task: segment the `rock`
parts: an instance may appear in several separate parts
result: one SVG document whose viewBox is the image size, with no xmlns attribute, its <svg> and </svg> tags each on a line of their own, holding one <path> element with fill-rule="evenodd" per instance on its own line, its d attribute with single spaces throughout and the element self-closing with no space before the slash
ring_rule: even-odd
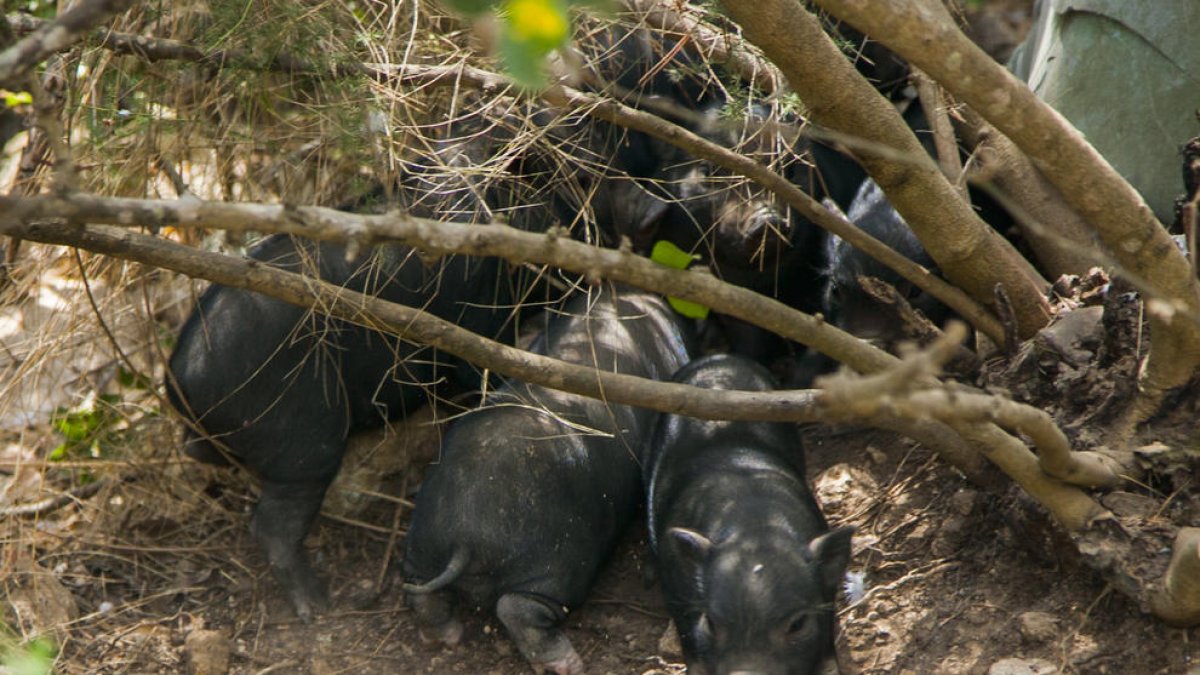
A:
<svg viewBox="0 0 1200 675">
<path fill-rule="evenodd" d="M 1134 493 L 1117 491 L 1106 494 L 1101 497 L 1102 504 L 1120 518 L 1133 518 L 1139 520 L 1145 520 L 1157 513 L 1162 508 L 1161 501 L 1147 496 Z"/>
<path fill-rule="evenodd" d="M 232 646 L 228 638 L 218 631 L 205 629 L 197 629 L 189 633 L 185 640 L 185 651 L 190 670 L 193 675 L 222 675 L 229 670 Z"/>
<path fill-rule="evenodd" d="M 658 650 L 661 655 L 671 657 L 675 657 L 682 656 L 682 650 L 675 625 L 672 620 L 667 626 L 658 643 Z"/>
<path fill-rule="evenodd" d="M 1033 611 L 1022 613 L 1019 617 L 1019 631 L 1024 638 L 1033 643 L 1046 643 L 1054 641 L 1059 635 L 1058 619 L 1048 613 Z"/>
<path fill-rule="evenodd" d="M 819 501 L 827 514 L 835 514 L 841 518 L 845 518 L 873 504 L 879 494 L 878 485 L 871 475 L 861 469 L 845 463 L 841 463 L 830 467 L 817 476 L 814 482 L 814 491 Z"/>
<path fill-rule="evenodd" d="M 1007 658 L 994 663 L 988 670 L 988 675 L 1051 675 L 1058 672 L 1057 666 L 1046 660 L 1038 658 L 1033 659 Z"/>
<path fill-rule="evenodd" d="M 1089 342 L 1098 343 L 1097 336 L 1100 330 L 1103 308 L 1099 306 L 1079 308 L 1059 316 L 1056 321 L 1038 334 L 1037 339 L 1046 347 L 1056 352 L 1073 365 L 1080 366 L 1087 364 L 1095 355 L 1090 351 L 1079 346 Z"/>
</svg>

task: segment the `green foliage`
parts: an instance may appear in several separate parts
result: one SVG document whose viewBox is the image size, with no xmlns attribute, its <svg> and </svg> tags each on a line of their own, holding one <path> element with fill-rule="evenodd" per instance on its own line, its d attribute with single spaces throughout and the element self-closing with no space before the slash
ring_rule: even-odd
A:
<svg viewBox="0 0 1200 675">
<path fill-rule="evenodd" d="M 500 53 L 511 76 L 523 86 L 533 88 L 543 85 L 544 78 L 540 67 L 548 54 L 563 44 L 570 33 L 570 24 L 566 5 L 560 0 L 506 0 L 500 8 L 503 25 L 500 41 Z"/>
<path fill-rule="evenodd" d="M 90 396 L 80 405 L 71 409 L 61 407 L 57 408 L 51 418 L 52 427 L 64 437 L 64 441 L 51 452 L 49 458 L 53 461 L 59 461 L 75 457 L 99 458 L 115 438 L 114 425 L 121 419 L 113 406 L 121 400 L 119 396 L 107 394 L 96 396 Z"/>
<path fill-rule="evenodd" d="M 40 637 L 23 644 L 8 636 L 0 636 L 0 672 L 16 675 L 48 675 L 52 672 L 54 660 L 57 654 L 57 647 L 49 637 Z"/>
<path fill-rule="evenodd" d="M 13 92 L 6 90 L 0 90 L 0 95 L 3 95 L 5 108 L 15 108 L 20 106 L 32 104 L 32 96 L 27 92 Z"/>
<path fill-rule="evenodd" d="M 657 241 L 653 247 L 650 258 L 655 262 L 674 269 L 687 269 L 697 257 L 682 250 L 672 243 L 667 241 Z M 668 296 L 669 305 L 682 315 L 690 318 L 703 319 L 709 314 L 709 308 L 693 302 Z"/>
</svg>

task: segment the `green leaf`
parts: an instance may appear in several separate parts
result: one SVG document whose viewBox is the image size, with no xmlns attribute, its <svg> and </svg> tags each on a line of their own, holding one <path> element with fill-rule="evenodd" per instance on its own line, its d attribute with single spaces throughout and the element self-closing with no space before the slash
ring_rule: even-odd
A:
<svg viewBox="0 0 1200 675">
<path fill-rule="evenodd" d="M 3 666 L 3 671 L 15 675 L 51 675 L 54 659 L 58 649 L 49 638 L 41 637 L 23 645 L 17 645 L 7 644 L 0 646 L 0 662 Z"/>
<path fill-rule="evenodd" d="M 505 30 L 501 36 L 500 45 L 500 53 L 508 73 L 519 85 L 525 88 L 535 90 L 541 88 L 545 82 L 544 74 L 541 68 L 545 54 L 531 49 L 526 45 L 517 43 L 511 40 L 510 31 Z"/>
<path fill-rule="evenodd" d="M 685 252 L 669 241 L 661 240 L 655 243 L 650 256 L 652 261 L 676 269 L 687 269 L 698 257 Z M 668 301 L 674 310 L 687 318 L 701 319 L 706 318 L 710 310 L 705 306 L 689 301 L 668 296 Z"/>
<path fill-rule="evenodd" d="M 696 319 L 703 319 L 707 317 L 710 311 L 708 307 L 689 301 L 672 297 L 668 297 L 667 299 L 672 308 L 680 314 L 686 317 Z"/>
<path fill-rule="evenodd" d="M 569 36 L 570 26 L 565 5 L 558 0 L 507 0 L 502 8 L 508 33 L 514 43 L 527 46 L 531 49 L 541 51 L 543 55 L 562 44 Z"/>
<path fill-rule="evenodd" d="M 669 241 L 661 240 L 655 243 L 650 256 L 651 260 L 665 266 L 677 269 L 687 269 L 698 257 L 684 251 Z"/>
<path fill-rule="evenodd" d="M 32 96 L 27 92 L 14 92 L 2 90 L 5 108 L 14 108 L 19 106 L 32 104 Z"/>
<path fill-rule="evenodd" d="M 500 51 L 510 75 L 521 85 L 528 88 L 539 88 L 545 83 L 541 66 L 546 56 L 565 42 L 570 33 L 570 23 L 565 3 L 561 0 L 505 0 L 501 10 L 503 25 L 500 43 Z"/>
</svg>

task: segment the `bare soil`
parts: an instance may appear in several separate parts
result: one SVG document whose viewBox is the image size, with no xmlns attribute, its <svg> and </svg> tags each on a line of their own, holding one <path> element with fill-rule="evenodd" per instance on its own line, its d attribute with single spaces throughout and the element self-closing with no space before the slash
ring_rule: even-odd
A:
<svg viewBox="0 0 1200 675">
<path fill-rule="evenodd" d="M 176 456 L 173 423 L 151 417 L 138 426 L 143 443 L 138 460 L 100 473 L 108 483 L 97 495 L 33 519 L 5 519 L 6 597 L 26 630 L 62 622 L 59 673 L 179 672 L 188 664 L 197 671 L 251 673 L 521 673 L 528 669 L 491 615 L 467 613 L 467 639 L 456 649 L 422 643 L 402 600 L 396 563 L 407 515 L 403 506 L 383 500 L 369 502 L 355 525 L 323 517 L 309 540 L 332 589 L 333 610 L 308 626 L 297 621 L 246 532 L 253 485 L 234 469 L 212 469 Z M 830 521 L 859 526 L 851 571 L 862 576 L 862 597 L 842 600 L 840 654 L 845 673 L 1184 673 L 1200 654 L 1191 631 L 1171 629 L 1144 613 L 1078 562 L 1073 545 L 1015 490 L 998 493 L 976 489 L 927 450 L 885 433 L 858 429 L 811 428 L 805 434 L 811 476 Z M 631 530 L 586 604 L 568 619 L 567 632 L 593 673 L 681 673 L 684 669 L 657 587 L 647 585 L 643 526 Z"/>
</svg>

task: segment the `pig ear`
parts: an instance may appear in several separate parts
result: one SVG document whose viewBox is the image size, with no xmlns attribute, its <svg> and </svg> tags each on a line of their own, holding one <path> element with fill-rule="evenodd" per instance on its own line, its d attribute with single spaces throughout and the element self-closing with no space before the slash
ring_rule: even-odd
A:
<svg viewBox="0 0 1200 675">
<path fill-rule="evenodd" d="M 702 534 L 694 530 L 676 527 L 668 529 L 668 535 L 678 543 L 683 553 L 692 563 L 699 564 L 707 557 L 713 547 L 713 542 Z"/>
<path fill-rule="evenodd" d="M 811 541 L 808 546 L 808 550 L 812 563 L 816 565 L 818 569 L 821 583 L 827 597 L 833 597 L 848 565 L 851 553 L 851 537 L 855 530 L 852 526 L 838 528 Z"/>
<path fill-rule="evenodd" d="M 614 181 L 611 192 L 611 200 L 612 218 L 618 234 L 628 236 L 636 249 L 648 248 L 658 233 L 659 225 L 669 209 L 669 203 L 649 191 L 633 180 Z"/>
</svg>

